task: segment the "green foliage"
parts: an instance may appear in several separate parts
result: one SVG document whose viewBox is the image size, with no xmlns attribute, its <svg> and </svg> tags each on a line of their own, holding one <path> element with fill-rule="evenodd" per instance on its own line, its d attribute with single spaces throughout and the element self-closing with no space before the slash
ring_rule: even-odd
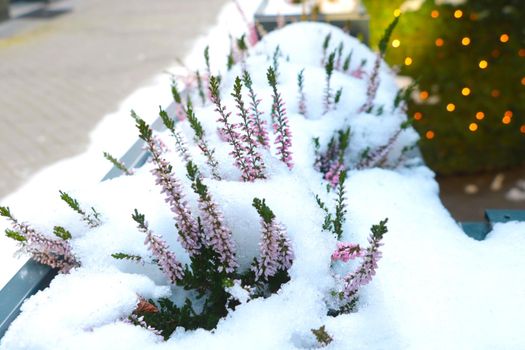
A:
<svg viewBox="0 0 525 350">
<path fill-rule="evenodd" d="M 104 152 L 103 154 L 105 158 L 113 164 L 113 165 L 124 173 L 129 175 L 131 172 L 123 163 L 117 160 L 117 159 L 107 152 Z"/>
<path fill-rule="evenodd" d="M 22 243 L 27 241 L 26 237 L 20 233 L 16 231 L 8 229 L 6 229 L 5 232 L 6 236 L 12 239 Z"/>
<path fill-rule="evenodd" d="M 204 130 L 201 123 L 200 122 L 197 118 L 193 110 L 191 103 L 189 103 L 186 108 L 186 113 L 187 119 L 196 136 L 196 139 L 202 139 L 204 135 Z"/>
<path fill-rule="evenodd" d="M 196 72 L 197 83 L 198 85 L 198 93 L 203 105 L 205 105 L 206 101 L 206 96 L 204 91 L 202 78 L 198 69 Z"/>
<path fill-rule="evenodd" d="M 55 226 L 53 230 L 53 232 L 55 235 L 63 240 L 68 240 L 72 238 L 72 236 L 70 232 L 66 229 L 63 227 L 59 226 Z"/>
<path fill-rule="evenodd" d="M 133 115 L 136 122 L 136 126 L 139 132 L 139 136 L 143 141 L 148 142 L 151 140 L 152 136 L 152 130 L 148 124 L 141 118 L 132 111 L 132 117 Z"/>
<path fill-rule="evenodd" d="M 273 70 L 274 72 L 276 82 L 279 76 L 279 63 L 278 58 L 280 57 L 281 53 L 280 46 L 278 45 L 275 50 L 273 54 L 272 61 L 273 62 L 272 65 Z"/>
<path fill-rule="evenodd" d="M 327 52 L 331 39 L 331 32 L 329 32 L 325 37 L 324 41 L 323 42 L 322 48 L 323 52 L 323 62 Z"/>
<path fill-rule="evenodd" d="M 304 91 L 304 68 L 298 73 L 297 78 L 297 82 L 300 93 Z"/>
<path fill-rule="evenodd" d="M 110 255 L 117 260 L 126 260 L 137 261 L 137 262 L 142 260 L 142 257 L 141 257 L 137 255 L 132 255 L 124 253 L 114 253 Z"/>
<path fill-rule="evenodd" d="M 83 221 L 85 221 L 91 228 L 99 226 L 101 223 L 100 214 L 92 206 L 90 215 L 88 214 L 81 208 L 79 203 L 76 199 L 72 197 L 67 193 L 60 190 L 60 197 L 70 208 L 81 216 Z"/>
<path fill-rule="evenodd" d="M 0 207 L 0 216 L 2 216 L 8 218 L 13 219 L 13 217 L 10 211 L 9 207 L 1 206 Z"/>
<path fill-rule="evenodd" d="M 261 218 L 268 224 L 270 224 L 275 217 L 275 216 L 271 209 L 266 205 L 265 200 L 265 199 L 254 198 L 252 204 L 252 205 L 257 211 Z"/>
<path fill-rule="evenodd" d="M 382 38 L 380 39 L 378 47 L 379 47 L 380 54 L 383 58 L 386 53 L 388 45 L 390 41 L 391 36 L 393 32 L 393 31 L 397 25 L 400 17 L 395 17 L 395 19 L 389 24 L 384 33 Z"/>
<path fill-rule="evenodd" d="M 182 99 L 180 94 L 177 88 L 177 85 L 175 81 L 173 81 L 171 85 L 171 90 L 174 101 L 178 104 L 180 104 L 182 103 Z"/>
<path fill-rule="evenodd" d="M 238 49 L 242 52 L 249 50 L 245 40 L 246 34 L 242 34 L 242 36 L 236 40 L 237 46 Z"/>
<path fill-rule="evenodd" d="M 164 111 L 160 105 L 159 108 L 159 116 L 161 119 L 166 128 L 172 132 L 173 134 L 175 131 L 175 121 L 171 118 L 170 118 L 165 110 Z"/>
<path fill-rule="evenodd" d="M 210 75 L 211 71 L 210 64 L 209 47 L 209 45 L 208 44 L 204 50 L 204 56 L 207 73 Z"/>
<path fill-rule="evenodd" d="M 233 52 L 231 49 L 227 57 L 227 69 L 229 72 L 235 63 Z"/>
<path fill-rule="evenodd" d="M 324 325 L 317 329 L 311 329 L 312 332 L 316 338 L 317 342 L 323 347 L 329 345 L 333 340 L 333 339 L 328 333 L 325 328 L 325 325 Z"/>
<path fill-rule="evenodd" d="M 341 88 L 343 87 L 339 88 L 336 92 L 334 99 L 334 104 L 338 104 L 340 100 L 342 94 L 343 88 Z"/>
<path fill-rule="evenodd" d="M 333 229 L 333 218 L 326 205 L 320 198 L 317 194 L 315 198 L 318 205 L 325 213 L 324 221 L 323 222 L 322 229 L 325 231 L 332 231 Z"/>
<path fill-rule="evenodd" d="M 139 213 L 137 209 L 134 209 L 134 211 L 132 215 L 132 219 L 138 224 L 140 228 L 145 229 L 146 229 L 145 221 L 145 217 L 144 214 Z"/>
<path fill-rule="evenodd" d="M 388 227 L 387 229 L 386 223 L 388 222 L 388 218 L 385 219 L 379 222 L 379 224 L 371 226 L 371 230 L 373 238 L 377 240 L 381 240 L 383 238 L 384 234 L 388 232 Z"/>
<path fill-rule="evenodd" d="M 267 79 L 270 86 L 276 91 L 277 82 L 276 73 L 273 67 L 271 66 L 270 66 L 267 71 Z"/>
<path fill-rule="evenodd" d="M 347 213 L 345 201 L 346 200 L 345 193 L 344 184 L 346 180 L 346 171 L 341 171 L 339 178 L 339 182 L 337 188 L 337 196 L 335 210 L 335 216 L 333 222 L 333 231 L 337 238 L 340 239 L 343 233 L 343 225 L 346 219 L 345 214 Z"/>
<path fill-rule="evenodd" d="M 328 57 L 328 59 L 326 63 L 325 64 L 325 71 L 327 78 L 325 79 L 330 80 L 331 77 L 334 69 L 335 55 L 336 55 L 335 52 L 332 52 Z"/>
<path fill-rule="evenodd" d="M 350 65 L 353 53 L 353 49 L 352 49 L 345 59 L 343 63 L 343 67 L 342 68 L 344 72 L 347 72 L 350 67 Z"/>
</svg>

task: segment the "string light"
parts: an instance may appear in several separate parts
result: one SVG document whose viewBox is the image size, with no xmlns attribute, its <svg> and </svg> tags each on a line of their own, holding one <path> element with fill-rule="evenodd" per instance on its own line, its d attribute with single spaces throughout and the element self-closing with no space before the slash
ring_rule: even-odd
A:
<svg viewBox="0 0 525 350">
<path fill-rule="evenodd" d="M 524 133 L 525 135 L 525 124 L 523 124 L 522 126 L 521 124 L 520 131 L 523 135 Z"/>
<path fill-rule="evenodd" d="M 454 13 L 454 17 L 457 19 L 461 18 L 463 16 L 463 12 L 462 11 L 458 9 L 458 11 L 457 9 Z"/>
<path fill-rule="evenodd" d="M 485 60 L 481 60 L 479 63 L 479 68 L 484 69 L 486 69 L 488 66 L 488 62 Z"/>
<path fill-rule="evenodd" d="M 441 38 L 437 38 L 435 42 L 435 45 L 438 47 L 440 47 L 444 45 L 444 40 Z"/>
<path fill-rule="evenodd" d="M 447 103 L 446 110 L 449 112 L 453 112 L 456 108 L 456 107 L 453 103 L 449 103 L 448 105 Z"/>
<path fill-rule="evenodd" d="M 394 17 L 399 17 L 401 14 L 401 10 L 399 9 L 395 9 L 393 15 L 394 13 Z"/>
<path fill-rule="evenodd" d="M 418 121 L 422 119 L 423 117 L 422 113 L 420 112 L 415 112 L 413 117 L 414 119 L 414 120 Z"/>
<path fill-rule="evenodd" d="M 461 42 L 463 46 L 467 46 L 471 43 L 471 39 L 468 37 L 463 37 L 461 41 Z"/>
<path fill-rule="evenodd" d="M 409 56 L 405 58 L 404 63 L 406 66 L 410 66 L 411 65 L 413 61 L 411 57 L 409 57 Z"/>
<path fill-rule="evenodd" d="M 507 116 L 504 116 L 502 119 L 502 123 L 506 125 L 510 124 L 511 122 L 511 117 Z"/>
<path fill-rule="evenodd" d="M 438 10 L 435 10 L 431 11 L 431 17 L 434 18 L 434 19 L 439 17 L 439 12 Z"/>
<path fill-rule="evenodd" d="M 500 41 L 503 43 L 507 43 L 509 40 L 509 35 L 507 34 L 502 34 L 500 37 Z"/>
<path fill-rule="evenodd" d="M 435 133 L 431 130 L 430 130 L 425 133 L 425 137 L 429 140 L 431 140 L 435 137 Z"/>
<path fill-rule="evenodd" d="M 428 91 L 423 90 L 423 91 L 420 92 L 419 96 L 421 100 L 425 100 L 428 99 L 429 95 Z"/>
<path fill-rule="evenodd" d="M 470 128 L 468 129 L 472 132 L 474 132 L 478 130 L 478 124 L 473 122 L 474 123 L 470 123 L 468 128 Z"/>
<path fill-rule="evenodd" d="M 521 49 L 518 51 L 518 55 L 521 57 L 525 57 L 525 49 L 521 48 L 523 49 Z"/>
<path fill-rule="evenodd" d="M 525 78 L 524 76 L 521 80 L 521 84 L 524 85 L 525 85 Z"/>
<path fill-rule="evenodd" d="M 400 40 L 396 39 L 395 38 L 392 42 L 392 46 L 395 48 L 398 48 L 400 45 Z"/>
<path fill-rule="evenodd" d="M 485 116 L 484 112 L 480 111 L 478 112 L 477 112 L 475 116 L 477 120 L 482 120 L 486 117 Z"/>
<path fill-rule="evenodd" d="M 513 117 L 513 112 L 509 110 L 507 110 L 506 112 L 505 110 L 504 116 L 511 118 Z"/>
<path fill-rule="evenodd" d="M 461 92 L 463 96 L 467 96 L 470 95 L 471 91 L 471 89 L 467 87 L 464 87 Z"/>
</svg>

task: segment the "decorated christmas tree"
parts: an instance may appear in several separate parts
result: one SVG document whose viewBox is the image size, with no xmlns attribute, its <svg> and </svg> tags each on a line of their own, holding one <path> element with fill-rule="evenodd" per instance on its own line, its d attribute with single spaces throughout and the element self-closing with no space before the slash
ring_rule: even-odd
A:
<svg viewBox="0 0 525 350">
<path fill-rule="evenodd" d="M 378 28 L 391 21 L 392 15 L 403 17 L 390 43 L 391 49 L 386 58 L 390 64 L 399 66 L 401 75 L 408 76 L 418 82 L 412 101 L 409 105 L 409 111 L 422 138 L 420 145 L 426 161 L 435 170 L 443 174 L 472 172 L 505 168 L 525 163 L 525 62 L 525 7 L 521 0 L 420 1 L 390 1 L 364 0 L 372 19 L 371 32 L 373 43 L 381 34 Z"/>
</svg>

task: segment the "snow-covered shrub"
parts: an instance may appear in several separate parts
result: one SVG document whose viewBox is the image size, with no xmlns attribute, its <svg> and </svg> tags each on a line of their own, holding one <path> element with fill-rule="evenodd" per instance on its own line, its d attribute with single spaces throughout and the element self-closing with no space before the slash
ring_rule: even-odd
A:
<svg viewBox="0 0 525 350">
<path fill-rule="evenodd" d="M 82 199 L 100 209 L 104 219 L 90 224 L 90 217 L 72 197 L 68 203 L 88 223 L 89 229 L 79 227 L 66 213 L 61 218 L 72 233 L 53 240 L 66 248 L 52 251 L 55 258 L 63 260 L 65 275 L 59 276 L 44 293 L 53 293 L 64 280 L 72 281 L 72 289 L 79 285 L 75 276 L 113 276 L 129 293 L 122 300 L 106 306 L 109 310 L 102 316 L 90 316 L 78 322 L 82 326 L 63 325 L 66 334 L 112 327 L 113 336 L 120 338 L 118 328 L 138 335 L 136 328 L 144 328 L 151 346 L 158 341 L 158 334 L 175 341 L 182 338 L 191 343 L 199 333 L 205 340 L 213 335 L 203 330 L 221 329 L 240 317 L 268 318 L 265 307 L 284 313 L 277 323 L 282 329 L 266 335 L 266 348 L 282 348 L 283 344 L 309 347 L 314 336 L 324 345 L 335 342 L 320 321 L 359 310 L 359 289 L 369 283 L 377 268 L 383 236 L 386 232 L 386 220 L 372 226 L 368 248 L 359 243 L 364 232 L 356 232 L 348 222 L 347 193 L 350 172 L 381 165 L 404 171 L 418 160 L 404 159 L 405 151 L 418 140 L 401 108 L 395 108 L 397 90 L 392 73 L 382 60 L 355 39 L 328 25 L 305 23 L 289 26 L 266 37 L 249 51 L 243 38 L 237 42 L 241 54 L 232 54 L 220 68 L 212 65 L 213 52 L 207 47 L 204 56 L 206 74 L 195 73 L 195 83 L 179 94 L 176 83 L 172 88 L 176 112 L 172 117 L 161 109 L 159 115 L 168 131 L 158 134 L 138 115 L 131 113 L 151 160 L 131 175 L 100 184 L 98 188 L 82 192 Z M 25 232 L 6 207 L 1 212 L 13 221 L 15 233 L 9 233 L 24 244 Z M 293 324 L 308 332 L 299 336 L 289 333 Z M 299 325 L 304 317 L 318 319 L 313 326 Z M 15 330 L 24 321 L 27 311 L 12 325 Z M 110 287 L 98 284 L 91 287 L 99 291 Z M 199 108 L 191 102 L 200 99 L 204 106 Z M 310 40 L 295 40 L 306 35 Z M 296 320 L 298 312 L 307 313 Z M 357 266 L 351 260 L 361 258 Z M 331 42 L 338 43 L 332 52 Z M 374 220 L 383 219 L 381 212 Z"/>
</svg>

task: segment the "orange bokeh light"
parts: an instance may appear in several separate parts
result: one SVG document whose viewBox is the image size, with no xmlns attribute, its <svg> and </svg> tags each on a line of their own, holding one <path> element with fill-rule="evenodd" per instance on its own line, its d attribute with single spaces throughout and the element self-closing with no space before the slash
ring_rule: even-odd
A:
<svg viewBox="0 0 525 350">
<path fill-rule="evenodd" d="M 456 109 L 456 106 L 452 103 L 448 103 L 446 107 L 447 111 L 452 112 Z"/>
<path fill-rule="evenodd" d="M 472 132 L 474 132 L 478 130 L 478 124 L 476 123 L 470 123 L 469 126 L 469 130 Z"/>
<path fill-rule="evenodd" d="M 483 120 L 485 117 L 485 113 L 481 111 L 480 111 L 476 113 L 476 116 L 475 116 L 477 120 Z"/>
<path fill-rule="evenodd" d="M 497 89 L 493 89 L 491 92 L 491 96 L 495 98 L 499 97 L 501 94 L 499 90 Z"/>
<path fill-rule="evenodd" d="M 461 41 L 461 42 L 463 46 L 467 46 L 471 43 L 471 39 L 468 37 L 463 37 Z"/>
<path fill-rule="evenodd" d="M 463 16 L 463 12 L 462 11 L 458 9 L 458 11 L 457 9 L 454 13 L 454 17 L 457 19 L 461 18 Z"/>
<path fill-rule="evenodd" d="M 488 62 L 485 60 L 481 60 L 479 63 L 479 68 L 484 69 L 488 67 Z"/>
<path fill-rule="evenodd" d="M 435 45 L 438 47 L 440 47 L 444 45 L 444 40 L 441 38 L 437 38 L 435 41 Z"/>
<path fill-rule="evenodd" d="M 512 118 L 508 116 L 504 116 L 502 119 L 502 123 L 506 125 L 510 124 L 512 119 Z"/>
<path fill-rule="evenodd" d="M 431 130 L 430 130 L 426 132 L 425 137 L 430 140 L 434 138 L 435 137 L 435 133 Z"/>
<path fill-rule="evenodd" d="M 435 10 L 431 11 L 431 17 L 434 18 L 438 18 L 439 16 L 439 12 L 438 10 Z"/>
<path fill-rule="evenodd" d="M 423 117 L 422 113 L 420 112 L 415 112 L 413 118 L 418 121 L 422 119 Z"/>
<path fill-rule="evenodd" d="M 419 96 L 421 100 L 425 100 L 428 99 L 429 95 L 428 91 L 421 91 L 419 95 Z"/>
<path fill-rule="evenodd" d="M 509 40 L 509 35 L 507 34 L 502 34 L 500 37 L 500 41 L 503 43 L 507 43 Z"/>
<path fill-rule="evenodd" d="M 525 124 L 523 124 L 522 126 L 521 124 L 520 131 L 521 133 L 525 134 Z"/>
<path fill-rule="evenodd" d="M 467 96 L 470 95 L 471 91 L 471 89 L 467 87 L 464 87 L 461 92 L 463 96 Z"/>
</svg>

